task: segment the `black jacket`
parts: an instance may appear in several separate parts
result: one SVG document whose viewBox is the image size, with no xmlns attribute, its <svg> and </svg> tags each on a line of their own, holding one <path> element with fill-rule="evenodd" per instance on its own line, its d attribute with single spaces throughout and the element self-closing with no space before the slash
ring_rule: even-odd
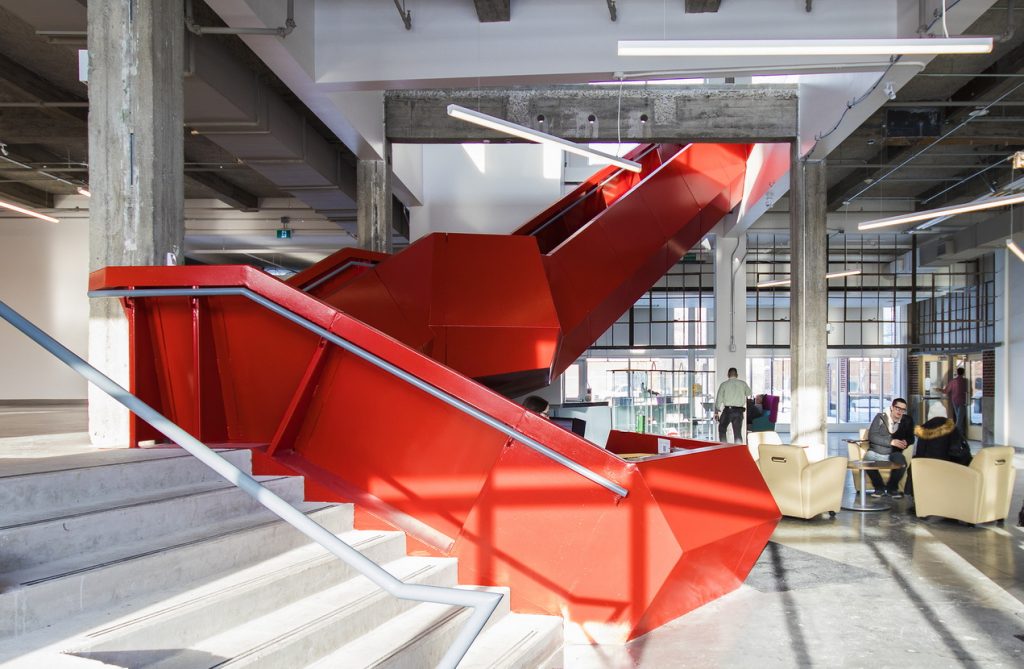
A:
<svg viewBox="0 0 1024 669">
<path fill-rule="evenodd" d="M 941 416 L 930 419 L 925 423 L 915 428 L 914 432 L 918 439 L 915 451 L 915 457 L 932 458 L 962 463 L 964 458 L 955 456 L 950 452 L 961 443 L 962 437 L 953 420 Z"/>
</svg>

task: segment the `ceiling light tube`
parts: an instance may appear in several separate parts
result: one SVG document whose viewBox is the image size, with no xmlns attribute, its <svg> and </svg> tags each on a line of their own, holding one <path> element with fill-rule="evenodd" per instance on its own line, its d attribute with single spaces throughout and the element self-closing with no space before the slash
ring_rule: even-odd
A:
<svg viewBox="0 0 1024 669">
<path fill-rule="evenodd" d="M 59 219 L 54 218 L 38 212 L 1 200 L 0 201 L 0 206 L 7 209 L 53 223 L 59 223 Z"/>
<path fill-rule="evenodd" d="M 91 199 L 91 193 L 87 188 L 80 186 L 75 189 L 77 193 L 86 197 L 90 197 Z"/>
<path fill-rule="evenodd" d="M 1024 263 L 1024 251 L 1017 245 L 1013 239 L 1007 239 L 1006 244 L 1009 250 L 1010 250 Z"/>
<path fill-rule="evenodd" d="M 756 284 L 756 287 L 759 288 L 778 287 L 790 285 L 791 281 L 792 280 L 786 279 L 782 280 L 775 280 L 767 281 Z"/>
<path fill-rule="evenodd" d="M 920 221 L 1007 206 L 1024 202 L 1024 192 L 1019 194 L 985 198 L 971 202 L 920 212 L 914 212 L 902 215 L 860 223 L 857 227 L 860 231 Z"/>
<path fill-rule="evenodd" d="M 599 157 L 618 167 L 635 172 L 640 172 L 642 168 L 640 163 L 591 149 L 585 146 L 545 133 L 454 104 L 448 104 L 447 113 L 452 117 L 533 142 L 552 145 L 569 152 L 588 157 Z"/>
<path fill-rule="evenodd" d="M 966 54 L 979 54 L 990 53 L 993 48 L 993 37 L 974 37 L 878 39 L 822 39 L 710 40 L 619 40 L 618 47 L 618 56 L 789 56 Z"/>
<path fill-rule="evenodd" d="M 830 279 L 841 278 L 860 275 L 863 271 L 859 269 L 854 270 L 849 270 L 837 272 L 826 274 L 826 279 Z"/>
<path fill-rule="evenodd" d="M 826 274 L 825 276 L 826 280 L 860 275 L 863 270 L 857 269 L 855 270 L 848 270 Z M 787 286 L 791 284 L 791 279 L 782 279 L 778 280 L 772 280 L 756 284 L 756 288 L 776 287 Z"/>
</svg>

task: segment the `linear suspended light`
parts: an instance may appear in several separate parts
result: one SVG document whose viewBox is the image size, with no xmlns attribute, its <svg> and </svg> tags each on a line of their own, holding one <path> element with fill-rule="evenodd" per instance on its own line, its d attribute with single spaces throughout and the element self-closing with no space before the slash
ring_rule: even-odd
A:
<svg viewBox="0 0 1024 669">
<path fill-rule="evenodd" d="M 1009 250 L 1010 250 L 1024 263 L 1024 251 L 1017 245 L 1013 239 L 1007 239 L 1006 244 Z"/>
<path fill-rule="evenodd" d="M 848 270 L 826 274 L 825 276 L 826 280 L 860 275 L 863 270 L 857 269 L 855 270 Z M 786 286 L 791 283 L 791 279 L 783 279 L 779 280 L 772 280 L 756 284 L 757 288 L 777 287 Z"/>
<path fill-rule="evenodd" d="M 0 207 L 23 214 L 54 223 L 60 223 L 59 219 L 25 208 L 19 206 L 2 200 L 0 200 Z"/>
<path fill-rule="evenodd" d="M 919 212 L 915 212 L 872 221 L 863 222 L 858 225 L 858 230 L 866 230 L 927 220 L 936 218 L 953 216 L 966 213 L 1002 207 L 1024 202 L 1024 192 L 1019 194 L 985 198 L 971 202 Z"/>
<path fill-rule="evenodd" d="M 975 37 L 879 39 L 804 39 L 722 40 L 619 40 L 618 45 L 618 56 L 819 56 L 842 55 L 902 55 L 925 54 L 979 54 L 990 53 L 993 48 L 993 37 Z"/>
<path fill-rule="evenodd" d="M 642 168 L 640 163 L 597 151 L 585 146 L 545 133 L 454 104 L 448 104 L 447 113 L 452 117 L 533 142 L 555 146 L 565 151 L 588 157 L 597 157 L 621 168 L 635 172 L 640 172 Z"/>
<path fill-rule="evenodd" d="M 91 199 L 91 193 L 87 188 L 79 186 L 79 187 L 75 188 L 77 193 L 86 197 L 90 197 Z"/>
</svg>

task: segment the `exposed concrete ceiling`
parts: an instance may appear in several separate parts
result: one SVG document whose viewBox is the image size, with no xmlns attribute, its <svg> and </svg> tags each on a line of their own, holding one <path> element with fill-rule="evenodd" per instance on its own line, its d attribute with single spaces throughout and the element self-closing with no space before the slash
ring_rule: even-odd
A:
<svg viewBox="0 0 1024 669">
<path fill-rule="evenodd" d="M 799 37 L 912 35 L 921 20 L 934 26 L 938 0 L 923 0 L 924 14 L 919 16 L 917 0 L 849 2 L 776 0 L 672 1 L 665 6 L 574 0 L 563 2 L 441 0 L 416 4 L 412 30 L 406 30 L 391 2 L 299 0 L 296 4 L 297 31 L 286 40 L 203 36 L 225 52 L 233 67 L 245 68 L 316 136 L 340 152 L 342 172 L 359 158 L 379 158 L 385 149 L 380 113 L 384 90 L 496 85 L 508 88 L 606 80 L 618 72 L 631 79 L 681 76 L 734 77 L 743 84 L 751 74 L 823 72 L 833 80 L 801 78 L 801 123 L 820 157 L 828 157 L 828 205 L 838 215 L 879 215 L 904 209 L 924 209 L 1001 189 L 1012 176 L 1006 157 L 1024 147 L 1024 14 L 1006 0 L 948 0 L 950 33 L 998 35 L 996 51 L 986 56 L 942 56 L 917 62 L 903 59 L 890 68 L 884 59 L 757 60 L 623 60 L 609 49 L 615 38 L 764 36 Z M 85 137 L 86 87 L 78 81 L 76 45 L 37 34 L 37 30 L 83 30 L 84 0 L 0 0 L 0 142 L 8 143 L 9 161 L 0 160 L 0 194 L 44 207 L 85 180 L 88 157 Z M 259 208 L 261 200 L 289 195 L 269 162 L 256 170 L 230 141 L 213 142 L 205 129 L 185 136 L 187 198 L 216 198 L 238 210 Z M 277 4 L 245 0 L 196 2 L 196 19 L 203 24 L 279 26 L 284 14 Z M 921 117 L 937 121 L 937 135 L 907 136 Z M 933 230 L 951 232 L 970 223 L 970 219 L 950 219 Z M 399 181 L 395 192 L 407 204 L 416 205 L 416 194 Z M 883 105 L 888 82 L 893 82 L 894 100 Z M 970 114 L 998 99 L 983 116 Z M 777 192 L 773 212 L 786 205 Z M 836 132 L 828 130 L 842 113 Z M 34 107 L 3 106 L 33 102 Z"/>
<path fill-rule="evenodd" d="M 239 211 L 259 211 L 263 199 L 293 196 L 342 228 L 354 228 L 355 157 L 236 36 L 187 34 L 185 111 L 186 127 L 182 129 L 185 152 L 185 198 L 191 199 L 215 198 Z M 85 3 L 76 0 L 0 1 L 0 138 L 7 155 L 0 162 L 0 195 L 37 207 L 53 207 L 54 196 L 71 195 L 88 183 L 87 86 L 79 80 L 78 48 L 84 48 Z M 207 24 L 224 25 L 206 6 L 196 2 L 196 21 Z M 339 230 L 350 244 L 355 239 Z M 59 30 L 61 39 L 52 38 Z"/>
</svg>

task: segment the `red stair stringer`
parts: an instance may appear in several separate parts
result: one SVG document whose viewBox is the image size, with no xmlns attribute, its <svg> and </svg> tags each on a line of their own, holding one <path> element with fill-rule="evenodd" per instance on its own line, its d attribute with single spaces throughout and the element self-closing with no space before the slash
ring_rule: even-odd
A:
<svg viewBox="0 0 1024 669">
<path fill-rule="evenodd" d="M 308 491 L 326 500 L 356 500 L 381 519 L 405 528 L 416 540 L 414 547 L 459 557 L 463 582 L 511 586 L 513 610 L 562 615 L 579 634 L 601 643 L 622 642 L 736 588 L 753 566 L 780 514 L 745 446 L 670 440 L 682 450 L 667 457 L 631 463 L 526 410 L 475 381 L 354 318 L 250 267 L 112 267 L 92 273 L 89 288 L 244 287 L 403 371 L 629 490 L 624 499 L 404 380 L 335 345 L 242 296 L 143 297 L 126 299 L 130 331 L 132 392 L 203 441 L 238 447 L 276 443 L 274 455 L 261 451 L 254 470 L 289 468 L 306 476 Z M 132 439 L 163 439 L 132 416 Z M 656 435 L 631 436 L 633 448 L 656 449 Z"/>
</svg>

